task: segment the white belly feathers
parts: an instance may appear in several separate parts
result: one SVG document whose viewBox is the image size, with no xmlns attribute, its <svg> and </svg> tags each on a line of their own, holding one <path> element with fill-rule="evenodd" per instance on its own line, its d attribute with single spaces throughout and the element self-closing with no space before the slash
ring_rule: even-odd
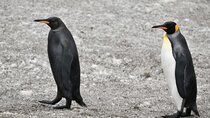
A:
<svg viewBox="0 0 210 118">
<path fill-rule="evenodd" d="M 182 100 L 183 100 L 179 94 L 178 91 L 175 78 L 175 63 L 176 63 L 172 53 L 172 49 L 171 44 L 167 36 L 168 35 L 165 35 L 163 41 L 161 53 L 161 62 L 165 78 L 166 78 L 169 88 L 170 93 L 173 98 L 174 99 L 178 110 L 181 110 Z"/>
</svg>

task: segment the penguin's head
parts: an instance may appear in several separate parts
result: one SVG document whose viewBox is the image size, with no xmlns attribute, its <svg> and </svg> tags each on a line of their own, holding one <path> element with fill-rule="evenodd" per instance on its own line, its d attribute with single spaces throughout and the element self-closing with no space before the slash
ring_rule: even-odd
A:
<svg viewBox="0 0 210 118">
<path fill-rule="evenodd" d="M 174 22 L 171 21 L 167 22 L 163 23 L 165 24 L 153 26 L 152 28 L 158 28 L 162 29 L 168 34 L 172 34 L 179 31 L 179 26 Z"/>
<path fill-rule="evenodd" d="M 61 19 L 57 17 L 49 17 L 51 18 L 43 19 L 37 19 L 33 21 L 38 22 L 39 22 L 47 24 L 52 30 L 56 29 L 63 25 L 63 23 Z"/>
</svg>

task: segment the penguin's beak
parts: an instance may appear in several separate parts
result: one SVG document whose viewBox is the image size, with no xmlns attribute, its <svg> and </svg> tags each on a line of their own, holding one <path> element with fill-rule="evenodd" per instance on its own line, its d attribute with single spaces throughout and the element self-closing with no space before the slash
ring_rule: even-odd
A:
<svg viewBox="0 0 210 118">
<path fill-rule="evenodd" d="M 167 27 L 164 25 L 158 25 L 151 27 L 154 28 L 159 28 L 165 30 L 167 30 Z"/>
<path fill-rule="evenodd" d="M 47 24 L 49 24 L 49 23 L 48 19 L 37 19 L 33 21 L 35 22 L 39 22 Z"/>
</svg>

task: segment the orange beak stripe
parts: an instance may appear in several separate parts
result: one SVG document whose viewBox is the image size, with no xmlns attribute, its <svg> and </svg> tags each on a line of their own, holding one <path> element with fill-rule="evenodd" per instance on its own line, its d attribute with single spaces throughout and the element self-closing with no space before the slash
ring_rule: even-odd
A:
<svg viewBox="0 0 210 118">
<path fill-rule="evenodd" d="M 47 21 L 39 21 L 42 23 L 49 24 L 49 22 Z"/>
<path fill-rule="evenodd" d="M 166 30 L 167 30 L 167 27 L 160 27 L 161 29 Z"/>
</svg>

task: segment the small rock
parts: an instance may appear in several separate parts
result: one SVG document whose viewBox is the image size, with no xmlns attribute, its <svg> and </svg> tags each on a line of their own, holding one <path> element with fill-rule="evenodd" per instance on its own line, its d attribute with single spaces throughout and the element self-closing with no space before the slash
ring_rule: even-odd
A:
<svg viewBox="0 0 210 118">
<path fill-rule="evenodd" d="M 92 64 L 91 67 L 94 68 L 98 68 L 98 65 L 94 64 Z"/>
<path fill-rule="evenodd" d="M 12 68 L 17 67 L 17 64 L 15 63 L 13 63 L 10 65 Z"/>
<path fill-rule="evenodd" d="M 129 78 L 133 79 L 137 77 L 136 76 L 130 75 L 129 74 Z"/>
<path fill-rule="evenodd" d="M 133 107 L 133 109 L 140 110 L 140 109 L 137 105 Z"/>
<path fill-rule="evenodd" d="M 33 90 L 24 90 L 20 91 L 20 94 L 24 96 L 31 96 L 33 92 L 31 91 Z"/>
<path fill-rule="evenodd" d="M 112 61 L 114 65 L 120 65 L 122 63 L 122 59 L 113 58 Z"/>
</svg>

